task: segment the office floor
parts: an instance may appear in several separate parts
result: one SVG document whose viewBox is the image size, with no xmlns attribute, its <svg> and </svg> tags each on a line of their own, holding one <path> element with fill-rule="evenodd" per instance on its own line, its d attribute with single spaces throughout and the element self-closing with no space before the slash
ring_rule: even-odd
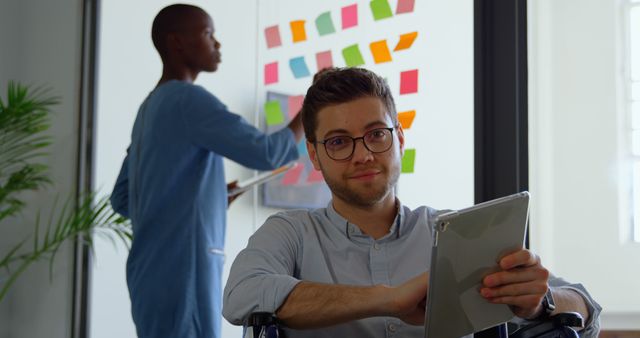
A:
<svg viewBox="0 0 640 338">
<path fill-rule="evenodd" d="M 640 331 L 604 331 L 600 333 L 599 338 L 640 338 Z"/>
</svg>

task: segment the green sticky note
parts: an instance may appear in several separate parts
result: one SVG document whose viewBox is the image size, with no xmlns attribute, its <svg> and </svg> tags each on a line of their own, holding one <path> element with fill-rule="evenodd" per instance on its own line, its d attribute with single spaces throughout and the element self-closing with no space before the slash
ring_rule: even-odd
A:
<svg viewBox="0 0 640 338">
<path fill-rule="evenodd" d="M 402 173 L 413 173 L 414 171 L 415 155 L 415 149 L 405 149 L 404 155 L 402 159 L 402 163 L 401 170 Z"/>
<path fill-rule="evenodd" d="M 362 55 L 357 44 L 354 44 L 343 49 L 342 52 L 347 67 L 354 67 L 366 64 L 365 63 Z"/>
<path fill-rule="evenodd" d="M 321 36 L 333 33 L 335 32 L 335 29 L 332 21 L 331 14 L 330 12 L 325 12 L 318 16 L 315 22 L 319 35 Z"/>
<path fill-rule="evenodd" d="M 285 122 L 283 111 L 282 113 L 280 102 L 277 100 L 273 100 L 271 101 L 267 101 L 264 108 L 265 112 L 266 120 L 267 125 L 271 126 L 272 125 L 276 125 Z"/>
<path fill-rule="evenodd" d="M 374 0 L 370 2 L 370 7 L 372 11 L 375 20 L 381 20 L 387 18 L 392 17 L 392 11 L 390 6 L 387 0 Z"/>
</svg>

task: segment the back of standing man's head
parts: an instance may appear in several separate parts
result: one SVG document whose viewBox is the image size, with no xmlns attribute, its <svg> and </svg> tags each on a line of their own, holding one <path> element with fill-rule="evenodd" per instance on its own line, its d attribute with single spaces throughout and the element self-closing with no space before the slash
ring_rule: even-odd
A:
<svg viewBox="0 0 640 338">
<path fill-rule="evenodd" d="M 198 15 L 208 15 L 204 10 L 196 6 L 184 4 L 174 4 L 163 8 L 156 16 L 152 25 L 152 36 L 153 44 L 163 60 L 165 60 L 168 51 L 167 40 L 170 33 L 181 33 L 185 31 L 188 22 Z"/>
<path fill-rule="evenodd" d="M 385 106 L 393 124 L 397 126 L 397 117 L 395 104 L 389 87 L 385 80 L 371 71 L 361 68 L 328 68 L 322 70 L 314 76 L 313 83 L 306 94 L 301 112 L 304 129 L 308 142 L 316 142 L 315 132 L 317 127 L 317 116 L 319 111 L 326 107 L 349 102 L 360 98 L 369 97 L 379 98 Z"/>
</svg>

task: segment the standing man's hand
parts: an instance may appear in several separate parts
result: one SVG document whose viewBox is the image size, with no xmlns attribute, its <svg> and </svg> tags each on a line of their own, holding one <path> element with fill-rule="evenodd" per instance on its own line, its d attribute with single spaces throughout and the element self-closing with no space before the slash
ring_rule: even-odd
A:
<svg viewBox="0 0 640 338">
<path fill-rule="evenodd" d="M 499 264 L 501 271 L 490 274 L 483 279 L 483 286 L 480 291 L 481 295 L 491 302 L 499 304 L 506 304 L 510 306 L 514 314 L 521 318 L 530 319 L 535 318 L 542 310 L 541 302 L 548 288 L 549 271 L 541 265 L 540 258 L 529 250 L 521 249 L 500 259 Z"/>
<path fill-rule="evenodd" d="M 227 184 L 227 191 L 228 193 L 233 189 L 237 187 L 238 180 L 235 180 Z M 230 208 L 229 207 L 233 201 L 243 194 L 244 193 L 240 193 L 232 196 L 228 195 L 228 207 L 226 208 Z"/>
</svg>

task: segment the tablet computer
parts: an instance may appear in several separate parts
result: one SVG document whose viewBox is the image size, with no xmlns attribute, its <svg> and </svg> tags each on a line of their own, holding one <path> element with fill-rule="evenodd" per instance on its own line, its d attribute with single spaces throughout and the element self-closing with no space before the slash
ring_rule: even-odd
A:
<svg viewBox="0 0 640 338">
<path fill-rule="evenodd" d="M 237 195 L 246 191 L 252 188 L 257 185 L 264 183 L 277 177 L 287 171 L 297 166 L 298 164 L 297 162 L 293 162 L 286 165 L 280 167 L 271 171 L 264 172 L 253 177 L 249 179 L 239 182 L 233 190 L 228 191 L 228 196 L 232 196 Z"/>
<path fill-rule="evenodd" d="M 482 203 L 461 210 L 446 212 L 437 216 L 434 225 L 434 243 L 432 251 L 425 323 L 425 338 L 458 338 L 505 322 L 515 317 L 507 305 L 489 303 L 479 293 L 482 279 L 487 275 L 498 270 L 498 262 L 500 258 L 523 247 L 528 218 L 529 196 L 528 191 Z"/>
</svg>

